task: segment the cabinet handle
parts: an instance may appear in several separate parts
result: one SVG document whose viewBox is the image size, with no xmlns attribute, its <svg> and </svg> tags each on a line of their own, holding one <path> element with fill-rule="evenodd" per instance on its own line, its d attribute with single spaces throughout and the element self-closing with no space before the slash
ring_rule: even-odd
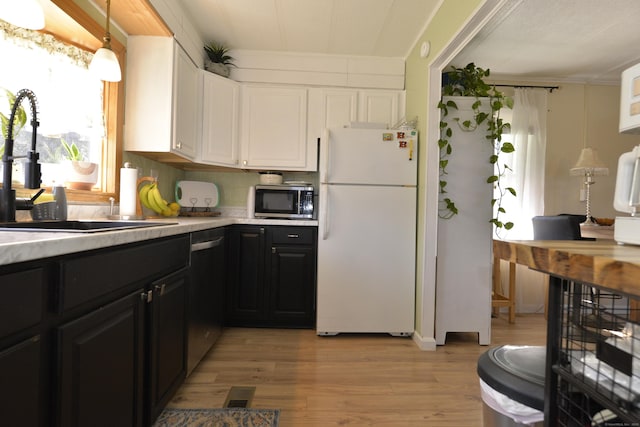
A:
<svg viewBox="0 0 640 427">
<path fill-rule="evenodd" d="M 148 303 L 152 302 L 153 298 L 153 292 L 151 289 L 150 291 L 141 293 L 140 296 L 142 301 L 144 301 Z"/>
<path fill-rule="evenodd" d="M 246 160 L 245 161 L 244 159 L 243 164 L 245 167 L 248 163 L 248 161 Z"/>
<path fill-rule="evenodd" d="M 287 237 L 290 238 L 299 238 L 299 235 L 297 234 L 288 234 Z"/>
<path fill-rule="evenodd" d="M 176 144 L 176 147 L 179 149 L 183 148 L 182 147 L 182 145 L 180 141 L 179 140 Z"/>
<path fill-rule="evenodd" d="M 276 247 L 272 247 L 271 250 L 274 255 L 275 253 L 276 255 L 277 251 Z"/>
<path fill-rule="evenodd" d="M 162 283 L 164 284 L 158 285 L 157 285 L 154 287 L 155 291 L 159 293 L 160 296 L 164 295 L 166 286 L 166 284 Z"/>
</svg>

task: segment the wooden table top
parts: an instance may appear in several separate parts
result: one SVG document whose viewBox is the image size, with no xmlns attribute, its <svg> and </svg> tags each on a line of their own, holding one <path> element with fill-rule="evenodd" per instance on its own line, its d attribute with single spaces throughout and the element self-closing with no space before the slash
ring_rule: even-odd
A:
<svg viewBox="0 0 640 427">
<path fill-rule="evenodd" d="M 620 245 L 611 240 L 581 241 L 511 241 L 493 240 L 493 252 L 495 257 L 561 277 L 595 285 L 630 295 L 640 297 L 640 246 Z"/>
</svg>

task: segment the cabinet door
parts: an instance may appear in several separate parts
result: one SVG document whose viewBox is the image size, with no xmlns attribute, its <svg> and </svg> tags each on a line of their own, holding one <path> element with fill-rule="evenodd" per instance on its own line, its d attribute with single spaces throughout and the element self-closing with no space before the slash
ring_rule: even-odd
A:
<svg viewBox="0 0 640 427">
<path fill-rule="evenodd" d="M 264 265 L 265 231 L 264 227 L 232 227 L 229 236 L 229 269 L 227 285 L 227 300 L 226 323 L 232 326 L 262 326 L 265 312 Z"/>
<path fill-rule="evenodd" d="M 2 419 L 2 425 L 13 426 L 35 427 L 44 425 L 45 417 L 44 403 L 42 397 L 42 391 L 45 386 L 42 381 L 43 375 L 42 341 L 39 336 L 35 336 L 8 348 L 0 351 L 0 376 L 2 384 L 0 388 L 0 408 Z"/>
<path fill-rule="evenodd" d="M 130 35 L 127 39 L 127 48 L 125 112 L 124 139 L 124 149 L 128 151 L 143 152 L 169 152 L 172 148 L 173 129 L 172 110 L 174 103 L 173 97 L 174 81 L 174 51 L 177 47 L 172 37 L 165 37 Z"/>
<path fill-rule="evenodd" d="M 315 281 L 316 253 L 315 248 L 311 246 L 289 246 L 273 245 L 271 249 L 269 283 L 268 288 L 270 294 L 268 312 L 268 326 L 306 327 L 310 328 L 315 325 Z"/>
<path fill-rule="evenodd" d="M 358 120 L 357 114 L 358 104 L 358 91 L 349 89 L 331 89 L 311 88 L 309 92 L 308 136 L 307 137 L 310 144 L 316 143 L 318 138 L 322 138 L 324 129 L 341 128 L 348 126 L 350 123 Z"/>
<path fill-rule="evenodd" d="M 57 334 L 59 385 L 57 426 L 141 426 L 143 421 L 142 409 L 143 389 L 143 341 L 144 317 L 142 313 L 143 305 L 140 296 L 142 289 L 66 324 L 58 328 Z"/>
<path fill-rule="evenodd" d="M 404 98 L 402 92 L 396 91 L 370 90 L 364 90 L 359 92 L 359 97 L 358 120 L 364 122 L 373 122 L 386 124 L 388 128 L 394 126 L 404 113 Z"/>
<path fill-rule="evenodd" d="M 186 268 L 176 273 L 154 282 L 151 287 L 152 297 L 148 304 L 150 316 L 149 328 L 150 332 L 149 345 L 149 400 L 148 404 L 149 420 L 153 422 L 182 383 L 186 375 L 186 352 L 187 338 L 186 295 L 187 289 Z"/>
<path fill-rule="evenodd" d="M 180 46 L 176 44 L 175 49 L 175 53 L 174 110 L 173 149 L 183 155 L 192 159 L 196 157 L 196 149 L 198 142 L 199 126 L 199 121 L 200 82 L 198 69 Z"/>
<path fill-rule="evenodd" d="M 242 87 L 242 126 L 241 130 L 242 168 L 251 169 L 310 170 L 318 169 L 313 159 L 313 150 L 307 150 L 307 88 L 249 86 Z"/>
<path fill-rule="evenodd" d="M 238 166 L 238 142 L 239 90 L 239 84 L 232 80 L 218 76 L 210 72 L 201 71 L 203 82 L 203 103 L 202 126 L 201 149 L 199 159 L 205 163 L 227 166 Z"/>
</svg>

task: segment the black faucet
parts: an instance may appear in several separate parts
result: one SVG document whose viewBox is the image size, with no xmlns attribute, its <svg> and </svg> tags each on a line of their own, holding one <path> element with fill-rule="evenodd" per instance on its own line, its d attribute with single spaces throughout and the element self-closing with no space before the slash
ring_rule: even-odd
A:
<svg viewBox="0 0 640 427">
<path fill-rule="evenodd" d="M 36 151 L 36 146 L 37 128 L 39 124 L 37 120 L 37 100 L 35 95 L 31 90 L 23 89 L 17 93 L 8 122 L 4 153 L 2 157 L 3 169 L 3 185 L 0 191 L 0 222 L 15 222 L 15 215 L 16 209 L 27 210 L 33 208 L 33 201 L 43 192 L 41 191 L 34 197 L 30 199 L 20 199 L 16 200 L 15 190 L 11 189 L 13 159 L 25 156 L 15 157 L 13 155 L 14 142 L 13 137 L 13 129 L 16 113 L 23 99 L 28 98 L 30 102 L 32 131 L 32 139 L 31 148 L 26 155 L 24 188 L 35 189 L 40 188 L 41 180 L 41 165 L 38 163 L 39 155 Z"/>
</svg>

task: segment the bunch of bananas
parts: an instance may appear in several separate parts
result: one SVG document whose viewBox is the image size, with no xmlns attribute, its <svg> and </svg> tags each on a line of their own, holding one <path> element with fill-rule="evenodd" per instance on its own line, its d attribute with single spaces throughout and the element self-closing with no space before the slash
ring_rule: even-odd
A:
<svg viewBox="0 0 640 427">
<path fill-rule="evenodd" d="M 140 202 L 144 206 L 165 217 L 173 217 L 178 216 L 180 209 L 180 205 L 174 202 L 168 203 L 162 196 L 159 190 L 156 181 L 152 183 L 146 184 L 140 188 L 139 193 Z"/>
</svg>

